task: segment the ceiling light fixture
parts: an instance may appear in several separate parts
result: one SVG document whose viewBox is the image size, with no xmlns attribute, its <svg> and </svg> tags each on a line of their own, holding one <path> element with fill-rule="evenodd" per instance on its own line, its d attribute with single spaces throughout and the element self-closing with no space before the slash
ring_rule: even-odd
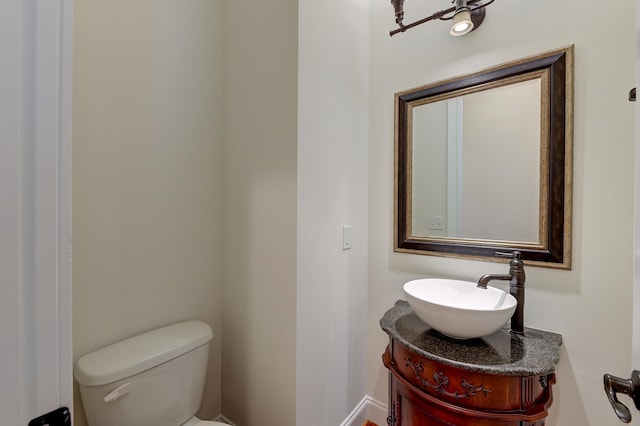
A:
<svg viewBox="0 0 640 426">
<path fill-rule="evenodd" d="M 396 18 L 395 21 L 398 25 L 397 29 L 390 31 L 391 36 L 432 20 L 452 20 L 452 25 L 449 33 L 454 36 L 460 36 L 468 33 L 478 28 L 484 20 L 487 6 L 496 0 L 490 0 L 484 4 L 479 0 L 454 0 L 455 6 L 435 13 L 430 16 L 406 25 L 403 24 L 404 12 L 403 5 L 405 0 L 391 0 L 395 13 Z"/>
<path fill-rule="evenodd" d="M 457 0 L 455 12 L 453 18 L 453 22 L 449 33 L 453 36 L 460 36 L 468 33 L 473 30 L 474 24 L 471 19 L 471 14 L 466 0 Z"/>
</svg>

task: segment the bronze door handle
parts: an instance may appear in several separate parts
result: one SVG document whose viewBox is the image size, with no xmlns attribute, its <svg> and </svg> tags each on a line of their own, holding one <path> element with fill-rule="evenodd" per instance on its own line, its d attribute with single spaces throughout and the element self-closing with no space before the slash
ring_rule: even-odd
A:
<svg viewBox="0 0 640 426">
<path fill-rule="evenodd" d="M 604 375 L 604 388 L 608 398 L 616 414 L 621 421 L 625 423 L 629 423 L 632 417 L 629 409 L 617 399 L 617 392 L 623 393 L 628 395 L 633 399 L 636 409 L 640 410 L 640 372 L 637 370 L 633 370 L 632 375 L 630 379 L 622 379 L 618 377 L 607 374 Z"/>
</svg>

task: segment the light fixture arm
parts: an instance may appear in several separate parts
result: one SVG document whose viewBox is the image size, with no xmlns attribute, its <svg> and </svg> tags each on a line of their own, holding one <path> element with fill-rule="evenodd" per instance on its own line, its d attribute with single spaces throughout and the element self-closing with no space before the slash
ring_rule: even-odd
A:
<svg viewBox="0 0 640 426">
<path fill-rule="evenodd" d="M 447 15 L 453 13 L 457 10 L 456 6 L 436 12 L 429 16 L 406 25 L 403 24 L 404 11 L 403 6 L 404 0 L 390 0 L 395 10 L 396 22 L 400 28 L 390 31 L 390 36 L 394 35 L 430 21 L 438 19 L 443 20 L 452 20 L 454 15 L 446 16 Z M 476 10 L 484 8 L 494 2 L 496 0 L 490 0 L 485 3 L 480 3 L 482 0 L 468 0 L 467 5 L 472 13 Z"/>
<path fill-rule="evenodd" d="M 462 9 L 470 10 L 468 6 L 468 2 L 469 3 L 467 0 L 454 0 L 453 3 L 455 3 L 455 10 L 456 12 Z"/>
<path fill-rule="evenodd" d="M 396 23 L 401 27 L 403 27 L 402 20 L 403 20 L 404 12 L 403 8 L 404 0 L 392 0 L 391 2 L 394 8 L 396 19 Z"/>
</svg>

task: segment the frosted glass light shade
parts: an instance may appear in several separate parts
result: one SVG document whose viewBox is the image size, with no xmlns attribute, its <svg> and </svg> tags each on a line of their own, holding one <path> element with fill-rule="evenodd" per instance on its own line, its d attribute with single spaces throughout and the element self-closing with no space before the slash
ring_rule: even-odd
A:
<svg viewBox="0 0 640 426">
<path fill-rule="evenodd" d="M 453 36 L 460 36 L 468 33 L 473 29 L 474 25 L 471 19 L 471 14 L 469 10 L 459 10 L 453 18 L 453 22 L 449 33 Z"/>
</svg>

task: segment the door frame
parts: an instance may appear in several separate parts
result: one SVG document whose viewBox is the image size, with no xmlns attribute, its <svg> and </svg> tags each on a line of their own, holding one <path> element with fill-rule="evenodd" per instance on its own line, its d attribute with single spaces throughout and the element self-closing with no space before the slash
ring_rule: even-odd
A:
<svg viewBox="0 0 640 426">
<path fill-rule="evenodd" d="M 13 0 L 0 3 L 0 149 L 0 268 L 2 279 L 2 293 L 0 299 L 0 408 L 3 424 L 26 425 L 31 419 L 61 406 L 72 408 L 71 257 L 71 176 L 72 0 Z"/>
<path fill-rule="evenodd" d="M 630 374 L 633 369 L 640 369 L 640 106 L 636 100 L 635 105 L 635 148 L 634 171 L 634 249 L 633 253 L 634 257 L 633 288 L 632 325 L 632 349 Z M 640 81 L 640 43 L 636 43 L 636 86 Z M 636 40 L 640 40 L 640 0 L 636 0 Z M 632 409 L 632 424 L 640 425 L 640 412 Z"/>
</svg>

